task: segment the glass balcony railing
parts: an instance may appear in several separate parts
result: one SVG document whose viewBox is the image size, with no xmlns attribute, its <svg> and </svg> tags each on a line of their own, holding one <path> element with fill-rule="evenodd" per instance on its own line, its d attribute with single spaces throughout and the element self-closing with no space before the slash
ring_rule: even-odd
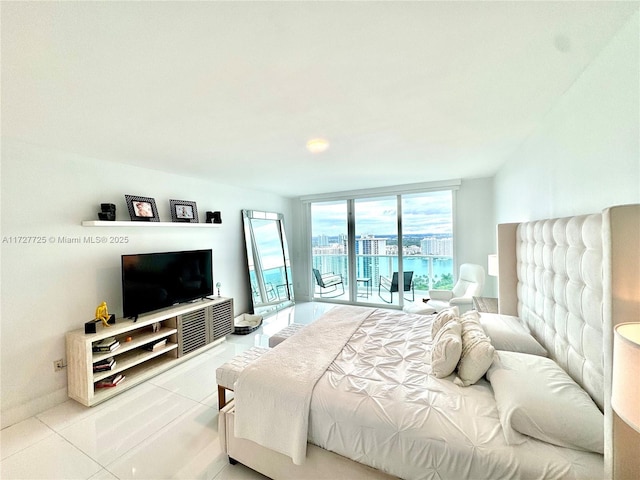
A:
<svg viewBox="0 0 640 480">
<path fill-rule="evenodd" d="M 253 301 L 267 304 L 280 302 L 282 299 L 286 299 L 293 296 L 293 290 L 291 282 L 289 282 L 289 291 L 287 288 L 287 283 L 285 278 L 291 278 L 291 272 L 288 266 L 285 273 L 285 266 L 281 266 L 263 270 L 264 284 L 260 286 L 256 275 L 255 270 L 250 270 L 249 274 L 252 290 Z M 264 288 L 264 293 L 261 293 L 261 288 Z"/>
<path fill-rule="evenodd" d="M 423 296 L 431 289 L 451 289 L 453 285 L 453 260 L 452 256 L 426 255 L 404 255 L 403 260 L 403 268 L 404 272 L 413 271 L 413 283 L 416 295 Z M 381 276 L 390 278 L 394 272 L 398 271 L 398 257 L 393 255 L 356 255 L 356 279 L 370 279 L 370 285 L 358 281 L 358 295 L 365 287 L 377 292 Z M 344 254 L 322 254 L 313 256 L 313 268 L 317 269 L 322 273 L 328 273 L 341 274 L 347 290 L 349 285 L 348 264 L 348 256 Z"/>
</svg>

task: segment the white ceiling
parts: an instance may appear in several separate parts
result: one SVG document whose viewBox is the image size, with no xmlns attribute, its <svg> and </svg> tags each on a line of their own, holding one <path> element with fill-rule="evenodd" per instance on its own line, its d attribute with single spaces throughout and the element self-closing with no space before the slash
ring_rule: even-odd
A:
<svg viewBox="0 0 640 480">
<path fill-rule="evenodd" d="M 291 196 L 460 178 L 491 176 L 537 126 L 639 6 L 636 2 L 384 2 L 2 2 L 2 136 L 86 156 L 210 179 Z M 307 139 L 320 136 L 329 139 L 330 149 L 314 156 L 305 150 Z"/>
</svg>

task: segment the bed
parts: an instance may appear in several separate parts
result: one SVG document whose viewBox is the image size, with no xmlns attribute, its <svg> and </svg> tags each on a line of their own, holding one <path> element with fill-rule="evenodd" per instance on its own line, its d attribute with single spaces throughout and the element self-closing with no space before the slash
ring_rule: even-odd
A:
<svg viewBox="0 0 640 480">
<path fill-rule="evenodd" d="M 232 458 L 272 478 L 609 478 L 612 454 L 610 392 L 612 328 L 629 311 L 637 308 L 637 293 L 629 295 L 629 285 L 640 286 L 639 273 L 629 258 L 637 257 L 639 205 L 613 207 L 598 214 L 498 226 L 499 278 L 499 314 L 464 313 L 463 324 L 480 325 L 491 341 L 472 335 L 464 346 L 481 344 L 480 355 L 463 356 L 450 376 L 440 370 L 447 355 L 436 358 L 434 351 L 441 352 L 443 328 L 445 315 L 422 316 L 384 309 L 337 307 L 266 354 L 243 371 L 236 385 L 235 400 L 220 411 L 219 426 L 223 450 Z"/>
</svg>

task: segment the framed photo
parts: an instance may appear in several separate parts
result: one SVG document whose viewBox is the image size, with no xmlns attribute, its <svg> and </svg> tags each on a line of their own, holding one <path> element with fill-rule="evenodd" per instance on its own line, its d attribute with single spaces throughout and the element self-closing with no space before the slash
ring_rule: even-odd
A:
<svg viewBox="0 0 640 480">
<path fill-rule="evenodd" d="M 132 221 L 142 221 L 159 222 L 159 219 L 154 198 L 143 197 L 130 195 L 125 195 L 127 205 L 130 217 Z"/>
<path fill-rule="evenodd" d="M 170 200 L 170 204 L 171 216 L 173 222 L 178 222 L 199 223 L 197 210 L 196 203 L 191 201 L 177 200 Z"/>
</svg>

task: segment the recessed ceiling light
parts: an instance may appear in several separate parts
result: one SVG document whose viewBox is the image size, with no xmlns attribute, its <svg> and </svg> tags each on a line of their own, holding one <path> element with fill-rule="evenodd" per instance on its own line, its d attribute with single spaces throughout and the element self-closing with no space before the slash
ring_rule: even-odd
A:
<svg viewBox="0 0 640 480">
<path fill-rule="evenodd" d="M 329 143 L 326 139 L 320 138 L 316 138 L 308 141 L 306 145 L 308 150 L 312 153 L 319 153 L 323 152 L 328 149 Z"/>
</svg>

